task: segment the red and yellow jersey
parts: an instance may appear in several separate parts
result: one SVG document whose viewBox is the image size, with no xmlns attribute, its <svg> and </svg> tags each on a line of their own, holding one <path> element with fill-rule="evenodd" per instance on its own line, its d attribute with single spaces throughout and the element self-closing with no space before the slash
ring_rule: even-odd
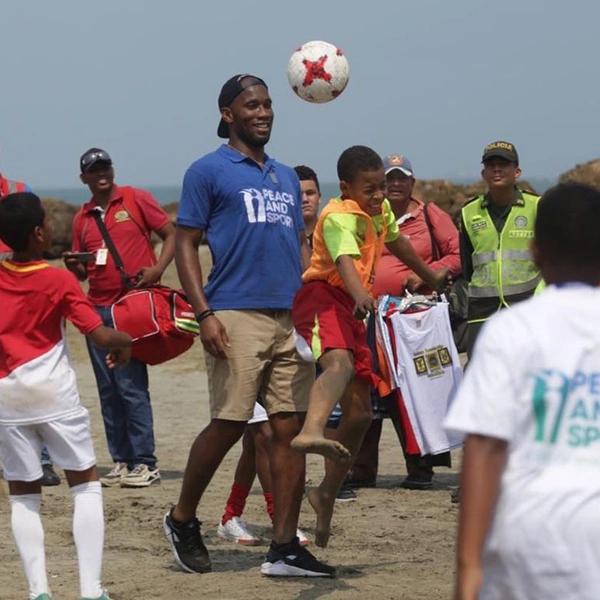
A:
<svg viewBox="0 0 600 600">
<path fill-rule="evenodd" d="M 62 416 L 79 407 L 75 375 L 71 365 L 65 342 L 65 319 L 70 320 L 85 335 L 102 325 L 100 318 L 83 292 L 74 275 L 65 270 L 52 267 L 44 261 L 21 263 L 5 260 L 0 265 L 0 384 L 0 423 L 7 424 L 37 423 Z"/>
</svg>

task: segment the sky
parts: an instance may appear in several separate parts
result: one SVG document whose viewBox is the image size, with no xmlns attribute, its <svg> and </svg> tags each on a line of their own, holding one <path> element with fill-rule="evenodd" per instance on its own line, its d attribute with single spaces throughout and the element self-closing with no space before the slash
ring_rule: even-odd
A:
<svg viewBox="0 0 600 600">
<path fill-rule="evenodd" d="M 77 187 L 79 154 L 91 146 L 100 146 L 112 154 L 119 182 L 134 185 L 179 185 L 188 164 L 222 143 L 215 133 L 219 118 L 217 99 L 221 86 L 232 74 L 250 72 L 267 80 L 276 116 L 268 154 L 289 165 L 312 165 L 324 182 L 336 181 L 336 159 L 345 148 L 355 144 L 369 145 L 381 154 L 400 153 L 411 159 L 417 178 L 478 178 L 483 146 L 498 139 L 513 142 L 519 151 L 524 178 L 555 177 L 579 163 L 600 157 L 600 87 L 597 28 L 600 21 L 600 3 L 595 0 L 503 0 L 303 0 L 223 1 L 189 0 L 107 0 L 97 3 L 81 0 L 2 0 L 0 47 L 0 170 L 6 176 L 27 181 L 35 187 Z M 291 53 L 304 42 L 321 39 L 338 45 L 350 63 L 350 82 L 342 95 L 330 103 L 317 105 L 298 99 L 287 84 L 286 67 Z"/>
</svg>

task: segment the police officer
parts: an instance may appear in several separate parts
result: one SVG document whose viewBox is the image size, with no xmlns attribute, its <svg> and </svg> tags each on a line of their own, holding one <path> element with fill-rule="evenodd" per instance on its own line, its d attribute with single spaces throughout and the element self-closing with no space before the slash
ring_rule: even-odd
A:
<svg viewBox="0 0 600 600">
<path fill-rule="evenodd" d="M 512 142 L 496 141 L 487 145 L 483 151 L 481 176 L 488 186 L 488 192 L 472 199 L 462 208 L 460 224 L 460 245 L 463 273 L 469 282 L 468 341 L 467 353 L 471 356 L 476 337 L 484 322 L 494 313 L 532 295 L 541 278 L 540 273 L 531 258 L 529 247 L 533 234 L 539 196 L 518 189 L 516 182 L 521 173 L 518 154 Z"/>
</svg>

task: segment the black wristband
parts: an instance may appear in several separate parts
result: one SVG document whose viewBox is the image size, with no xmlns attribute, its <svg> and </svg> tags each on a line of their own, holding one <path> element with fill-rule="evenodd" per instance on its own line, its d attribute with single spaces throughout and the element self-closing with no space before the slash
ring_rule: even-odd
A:
<svg viewBox="0 0 600 600">
<path fill-rule="evenodd" d="M 200 313 L 195 316 L 196 322 L 199 323 L 208 317 L 214 315 L 214 313 L 211 308 L 206 310 Z"/>
</svg>

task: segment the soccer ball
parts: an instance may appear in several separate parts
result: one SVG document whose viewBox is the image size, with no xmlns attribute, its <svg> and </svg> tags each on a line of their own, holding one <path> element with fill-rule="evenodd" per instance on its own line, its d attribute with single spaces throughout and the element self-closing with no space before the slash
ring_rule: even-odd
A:
<svg viewBox="0 0 600 600">
<path fill-rule="evenodd" d="M 315 103 L 323 103 L 328 102 L 338 97 L 346 87 L 349 77 L 349 67 L 347 59 L 341 50 L 332 44 L 322 41 L 311 41 L 304 44 L 293 53 L 288 63 L 287 70 L 288 81 L 296 94 L 304 100 Z"/>
</svg>

